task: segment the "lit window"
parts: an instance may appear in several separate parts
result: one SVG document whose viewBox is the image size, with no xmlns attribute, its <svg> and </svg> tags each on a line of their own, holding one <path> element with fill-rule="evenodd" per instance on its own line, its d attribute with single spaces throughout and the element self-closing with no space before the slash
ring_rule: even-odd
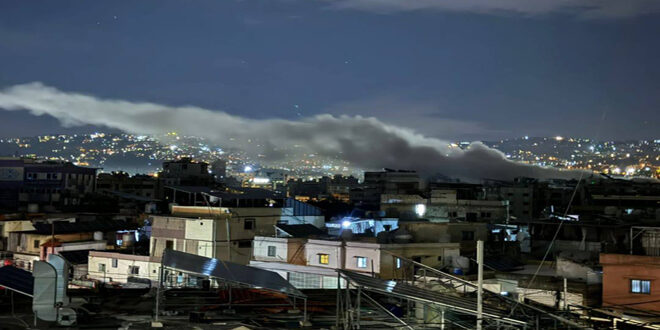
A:
<svg viewBox="0 0 660 330">
<path fill-rule="evenodd" d="M 396 258 L 396 268 L 399 269 L 402 267 L 402 260 L 400 258 Z"/>
<path fill-rule="evenodd" d="M 319 263 L 322 264 L 326 265 L 329 264 L 329 255 L 327 254 L 320 254 L 319 257 Z"/>
<path fill-rule="evenodd" d="M 631 288 L 631 292 L 633 293 L 646 294 L 650 294 L 650 290 L 651 284 L 650 280 L 646 280 L 632 279 L 631 281 L 630 279 Z"/>
<path fill-rule="evenodd" d="M 275 257 L 276 255 L 276 247 L 274 246 L 268 246 L 268 256 L 271 257 Z"/>
<path fill-rule="evenodd" d="M 367 268 L 367 258 L 365 257 L 356 257 L 357 261 L 357 267 L 360 268 Z"/>
</svg>

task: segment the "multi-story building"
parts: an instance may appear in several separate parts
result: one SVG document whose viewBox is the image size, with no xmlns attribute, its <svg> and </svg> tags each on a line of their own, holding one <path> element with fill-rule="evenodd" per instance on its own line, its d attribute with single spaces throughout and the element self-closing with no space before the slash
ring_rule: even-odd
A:
<svg viewBox="0 0 660 330">
<path fill-rule="evenodd" d="M 123 235 L 127 231 L 134 230 L 136 226 L 121 220 L 99 218 L 89 221 L 83 221 L 74 217 L 66 219 L 47 219 L 43 221 L 33 221 L 33 230 L 9 231 L 7 251 L 12 252 L 15 263 L 20 267 L 30 269 L 34 260 L 46 260 L 48 254 L 66 251 L 97 250 L 104 250 L 109 246 L 118 246 L 117 235 Z"/>
<path fill-rule="evenodd" d="M 213 176 L 209 173 L 209 164 L 204 162 L 197 162 L 189 158 L 185 157 L 178 160 L 175 160 L 163 162 L 163 167 L 162 171 L 158 173 L 158 178 L 162 183 L 163 186 L 207 186 L 214 182 Z"/>
<path fill-rule="evenodd" d="M 96 187 L 96 169 L 77 166 L 67 162 L 41 161 L 19 158 L 0 158 L 0 208 L 11 210 L 19 210 L 31 212 L 56 211 L 78 206 L 86 195 L 93 193 Z"/>
<path fill-rule="evenodd" d="M 358 187 L 350 191 L 350 197 L 351 201 L 363 208 L 368 209 L 378 209 L 381 199 L 381 194 L 412 194 L 419 193 L 421 182 L 419 175 L 414 171 L 386 169 L 384 171 L 374 172 L 364 172 L 364 182 Z"/>
<path fill-rule="evenodd" d="M 404 261 L 398 257 L 413 260 L 432 267 L 441 268 L 451 264 L 453 259 L 459 256 L 459 243 L 377 243 L 375 239 L 363 239 L 351 241 L 345 241 L 333 239 L 318 239 L 284 238 L 256 237 L 255 242 L 259 241 L 260 248 L 254 250 L 254 257 L 249 265 L 277 272 L 300 288 L 337 288 L 337 280 L 336 269 L 346 269 L 388 279 L 396 279 L 407 278 L 411 276 L 409 268 L 404 267 Z M 278 249 L 283 249 L 286 245 L 289 258 L 283 254 L 278 257 Z M 299 251 L 303 251 L 305 259 L 301 260 Z M 297 251 L 292 253 L 291 245 Z"/>
<path fill-rule="evenodd" d="M 660 256 L 635 255 L 619 254 L 600 254 L 600 262 L 603 268 L 603 279 L 602 302 L 604 307 L 611 307 L 618 310 L 631 311 L 638 310 L 656 312 L 660 312 L 660 292 L 658 280 L 660 277 Z"/>
<path fill-rule="evenodd" d="M 660 312 L 660 264 L 660 247 L 658 243 L 660 238 L 660 227 L 634 227 L 630 230 L 633 235 L 633 242 L 630 246 L 629 254 L 600 253 L 600 263 L 602 267 L 602 303 L 604 308 L 609 308 L 627 314 L 640 314 L 640 311 Z"/>
<path fill-rule="evenodd" d="M 158 186 L 156 178 L 146 175 L 137 175 L 131 176 L 125 172 L 114 172 L 110 173 L 102 173 L 97 176 L 97 191 L 101 193 L 119 193 L 143 197 L 147 199 L 151 199 L 155 198 L 158 190 Z"/>
</svg>

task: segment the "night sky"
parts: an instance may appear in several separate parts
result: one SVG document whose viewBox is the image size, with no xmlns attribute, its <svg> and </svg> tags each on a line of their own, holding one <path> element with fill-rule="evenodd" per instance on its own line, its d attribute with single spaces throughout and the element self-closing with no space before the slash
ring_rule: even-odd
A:
<svg viewBox="0 0 660 330">
<path fill-rule="evenodd" d="M 429 136 L 453 139 L 494 139 L 523 136 L 569 136 L 614 139 L 659 138 L 660 108 L 660 1 L 631 0 L 598 2 L 602 7 L 584 8 L 584 0 L 533 2 L 547 5 L 532 6 L 525 0 L 502 1 L 504 7 L 488 7 L 488 1 L 466 0 L 481 5 L 470 7 L 454 0 L 354 0 L 162 1 L 0 1 L 0 90 L 18 84 L 37 82 L 62 90 L 121 100 L 154 102 L 173 106 L 194 105 L 255 119 L 276 118 L 295 120 L 323 113 L 374 116 L 386 122 L 414 129 Z M 22 111 L 0 111 L 0 136 L 27 136 L 48 133 L 93 131 L 102 127 L 63 128 L 55 118 L 34 116 Z M 573 8 L 556 8 L 550 3 L 573 3 Z"/>
</svg>

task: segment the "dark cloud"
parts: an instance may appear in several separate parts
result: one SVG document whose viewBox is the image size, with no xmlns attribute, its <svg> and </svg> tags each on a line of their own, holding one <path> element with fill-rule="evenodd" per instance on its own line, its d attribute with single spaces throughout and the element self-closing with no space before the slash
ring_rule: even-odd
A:
<svg viewBox="0 0 660 330">
<path fill-rule="evenodd" d="M 251 153 L 265 155 L 273 160 L 283 156 L 276 146 L 296 146 L 300 150 L 321 155 L 341 158 L 360 168 L 375 169 L 384 167 L 414 169 L 429 175 L 438 173 L 467 180 L 476 180 L 481 178 L 510 179 L 519 176 L 546 178 L 562 178 L 577 177 L 577 172 L 545 168 L 508 161 L 503 154 L 478 142 L 473 143 L 465 150 L 454 148 L 446 141 L 421 135 L 412 130 L 387 124 L 373 117 L 323 114 L 294 121 L 278 119 L 254 120 L 193 106 L 173 107 L 158 104 L 100 99 L 93 96 L 66 92 L 38 83 L 31 83 L 7 88 L 0 93 L 0 108 L 11 111 L 28 111 L 34 115 L 50 115 L 66 126 L 95 125 L 117 129 L 136 134 L 159 134 L 171 131 L 204 137 L 228 147 L 242 148 Z"/>
<path fill-rule="evenodd" d="M 568 13 L 583 18 L 624 18 L 656 13 L 660 12 L 660 1 L 654 0 L 602 0 L 598 1 L 590 0 L 404 0 L 323 0 L 329 3 L 332 8 L 362 10 L 383 13 L 406 11 L 431 10 L 481 13 L 490 14 L 519 14 L 528 16 L 555 13 Z"/>
</svg>

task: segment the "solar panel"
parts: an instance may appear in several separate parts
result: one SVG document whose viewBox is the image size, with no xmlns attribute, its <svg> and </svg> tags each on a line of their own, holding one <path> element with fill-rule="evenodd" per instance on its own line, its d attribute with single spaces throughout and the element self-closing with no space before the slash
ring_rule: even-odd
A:
<svg viewBox="0 0 660 330">
<path fill-rule="evenodd" d="M 225 280 L 226 281 L 247 285 L 253 288 L 282 292 L 288 295 L 302 297 L 306 296 L 278 274 L 274 272 L 252 267 L 229 262 L 213 258 L 208 258 L 196 255 L 168 249 L 165 252 L 162 259 L 162 266 L 182 271 Z"/>
<path fill-rule="evenodd" d="M 417 287 L 400 281 L 386 280 L 371 277 L 345 270 L 338 270 L 343 276 L 356 285 L 361 286 L 363 289 L 380 293 L 433 304 L 441 305 L 463 313 L 476 314 L 477 303 L 475 299 L 454 296 L 431 290 Z M 484 306 L 483 311 L 485 316 L 500 318 L 508 316 L 506 311 Z"/>
<path fill-rule="evenodd" d="M 6 287 L 15 291 L 28 295 L 32 296 L 34 287 L 34 279 L 32 273 L 28 271 L 11 266 L 0 267 L 0 286 Z"/>
</svg>

